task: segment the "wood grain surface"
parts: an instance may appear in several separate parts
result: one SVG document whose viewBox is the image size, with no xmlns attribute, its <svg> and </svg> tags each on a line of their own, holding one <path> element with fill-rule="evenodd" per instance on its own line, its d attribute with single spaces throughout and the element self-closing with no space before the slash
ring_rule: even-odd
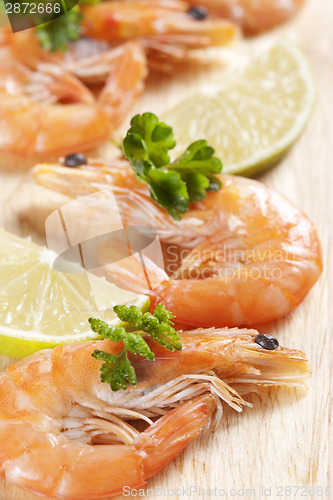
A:
<svg viewBox="0 0 333 500">
<path fill-rule="evenodd" d="M 228 71 L 236 54 L 250 55 L 268 41 L 284 35 L 299 43 L 311 62 L 318 86 L 318 99 L 314 113 L 303 135 L 285 159 L 275 168 L 259 179 L 291 199 L 308 214 L 316 226 L 321 240 L 324 260 L 324 271 L 319 281 L 299 307 L 285 318 L 259 327 L 259 331 L 271 333 L 278 337 L 282 345 L 302 349 L 309 355 L 313 370 L 310 389 L 306 393 L 284 390 L 273 390 L 264 396 L 250 396 L 255 408 L 245 409 L 241 415 L 226 407 L 222 422 L 214 434 L 205 432 L 187 447 L 185 451 L 164 470 L 149 481 L 147 496 L 152 499 L 171 498 L 206 498 L 211 493 L 210 498 L 287 498 L 289 491 L 286 487 L 305 486 L 301 490 L 291 489 L 291 497 L 329 498 L 317 488 L 330 486 L 333 463 L 332 431 L 330 425 L 332 414 L 332 318 L 333 274 L 332 270 L 333 200 L 333 173 L 332 162 L 333 140 L 333 2 L 329 0 L 308 0 L 301 14 L 289 24 L 262 37 L 240 42 L 236 48 L 226 54 L 227 65 L 209 70 L 193 68 L 185 73 L 162 77 L 151 76 L 145 93 L 135 111 L 161 111 L 210 79 L 216 81 Z M 49 210 L 58 202 L 44 189 L 34 186 L 28 169 L 35 161 L 1 154 L 0 159 L 0 225 L 20 235 L 31 234 L 36 242 L 44 241 L 38 233 Z M 40 497 L 0 481 L 0 500 L 35 500 Z M 0 355 L 0 370 L 13 360 Z M 107 147 L 103 147 L 97 153 L 107 157 L 109 153 Z"/>
</svg>

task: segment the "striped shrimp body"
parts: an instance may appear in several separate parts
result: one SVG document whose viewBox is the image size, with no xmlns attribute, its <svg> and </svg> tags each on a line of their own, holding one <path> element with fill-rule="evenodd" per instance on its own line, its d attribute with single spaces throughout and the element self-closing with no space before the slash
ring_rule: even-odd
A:
<svg viewBox="0 0 333 500">
<path fill-rule="evenodd" d="M 248 330 L 211 330 L 180 333 L 183 350 L 171 353 L 151 340 L 147 340 L 156 357 L 154 363 L 132 355 L 131 359 L 139 380 L 136 387 L 129 386 L 126 391 L 112 392 L 109 385 L 100 381 L 100 362 L 91 356 L 95 348 L 111 353 L 118 353 L 122 346 L 105 340 L 70 344 L 39 352 L 7 368 L 0 376 L 0 474 L 9 482 L 24 489 L 46 496 L 73 499 L 107 498 L 121 493 L 124 486 L 135 488 L 145 485 L 146 480 L 164 467 L 205 427 L 212 421 L 216 426 L 222 415 L 221 399 L 239 411 L 246 403 L 236 390 L 245 393 L 259 390 L 268 385 L 304 386 L 310 371 L 304 353 L 279 347 L 274 350 L 267 350 L 257 343 L 257 332 Z M 133 423 L 140 420 L 145 423 L 147 429 L 140 433 Z"/>
<path fill-rule="evenodd" d="M 87 6 L 82 8 L 85 18 L 83 24 L 86 35 L 96 38 L 114 40 L 125 39 L 135 36 L 153 36 L 169 34 L 178 34 L 185 35 L 190 40 L 190 34 L 193 41 L 197 35 L 197 44 L 204 36 L 214 45 L 221 45 L 232 39 L 235 29 L 232 23 L 239 25 L 246 34 L 253 34 L 268 30 L 292 18 L 300 10 L 305 0 L 201 0 L 198 4 L 197 0 L 188 0 L 184 2 L 173 0 L 166 2 L 162 0 L 155 0 L 154 7 L 148 0 L 115 0 Z M 192 20 L 197 20 L 196 25 Z"/>
<path fill-rule="evenodd" d="M 197 16 L 197 9 L 191 9 L 189 3 L 177 0 L 153 0 L 133 0 L 125 1 L 117 0 L 82 6 L 83 19 L 82 24 L 83 32 L 87 37 L 109 43 L 118 43 L 128 39 L 137 38 L 145 47 L 150 68 L 159 71 L 173 71 L 175 63 L 190 61 L 202 63 L 211 62 L 217 63 L 218 58 L 216 50 L 211 54 L 204 49 L 211 47 L 219 47 L 228 45 L 239 38 L 239 31 L 235 23 L 225 18 L 220 18 L 201 10 Z"/>
<path fill-rule="evenodd" d="M 0 57 L 1 64 L 0 83 L 0 95 L 1 99 L 0 114 L 1 125 L 0 144 L 1 151 L 29 156 L 36 155 L 54 155 L 70 153 L 77 149 L 87 150 L 97 146 L 109 138 L 121 123 L 143 90 L 143 84 L 146 74 L 146 62 L 144 50 L 138 42 L 132 41 L 124 45 L 121 51 L 117 51 L 112 71 L 106 80 L 104 87 L 96 99 L 92 93 L 72 72 L 53 62 L 39 62 L 34 69 L 32 60 L 30 68 L 16 59 L 11 59 L 10 55 Z"/>
<path fill-rule="evenodd" d="M 0 61 L 5 62 L 17 62 L 27 67 L 33 71 L 37 71 L 41 64 L 46 63 L 57 65 L 65 71 L 76 77 L 86 85 L 103 85 L 114 70 L 115 65 L 117 61 L 126 51 L 128 45 L 126 43 L 116 46 L 111 46 L 109 43 L 82 37 L 68 44 L 66 51 L 56 51 L 52 52 L 42 48 L 37 38 L 33 29 L 26 30 L 16 33 L 12 33 L 10 29 L 4 28 L 0 32 Z"/>
<path fill-rule="evenodd" d="M 296 14 L 304 3 L 304 0 L 213 0 L 201 0 L 200 5 L 206 7 L 209 12 L 223 18 L 229 19 L 241 26 L 245 33 L 249 34 L 253 34 L 271 29 L 280 24 L 287 21 Z M 187 0 L 190 5 L 197 6 L 196 0 Z"/>
<path fill-rule="evenodd" d="M 147 187 L 138 181 L 126 162 L 121 160 L 110 166 L 91 159 L 88 165 L 73 169 L 54 164 L 40 164 L 35 167 L 34 176 L 38 183 L 74 197 L 86 195 L 104 190 L 99 195 L 105 195 L 108 189 L 112 189 L 124 224 L 131 226 L 148 226 L 157 230 L 159 238 L 166 246 L 166 272 L 147 259 L 145 273 L 137 254 L 132 257 L 130 266 L 125 266 L 125 260 L 116 262 L 113 257 L 114 245 L 104 244 L 100 250 L 100 260 L 110 279 L 119 285 L 134 291 L 150 295 L 153 304 L 161 302 L 174 314 L 180 324 L 195 326 L 227 326 L 254 325 L 284 316 L 300 303 L 317 280 L 322 270 L 321 251 L 316 231 L 306 215 L 283 197 L 256 181 L 239 177 L 221 176 L 222 188 L 217 192 L 208 194 L 202 202 L 192 204 L 180 221 L 176 221 L 151 199 Z M 90 216 L 94 220 L 105 218 L 105 210 L 99 214 L 96 202 Z M 148 272 L 152 286 L 148 286 L 146 278 Z"/>
<path fill-rule="evenodd" d="M 119 1 L 105 2 L 101 5 L 81 6 L 82 16 L 82 36 L 77 40 L 68 44 L 65 52 L 60 51 L 52 52 L 42 49 L 33 29 L 13 34 L 10 29 L 0 29 L 0 61 L 6 58 L 20 62 L 35 70 L 40 62 L 48 62 L 60 65 L 64 69 L 72 73 L 86 83 L 102 83 L 112 71 L 118 53 L 123 50 L 123 44 L 136 38 L 144 49 L 149 67 L 158 71 L 171 71 L 174 67 L 174 63 L 188 61 L 203 63 L 211 60 L 204 49 L 213 46 L 221 46 L 231 43 L 237 38 L 238 30 L 234 23 L 228 20 L 207 17 L 199 20 L 189 14 L 189 7 L 187 3 L 176 0 L 167 1 L 157 0 L 153 3 L 147 0 L 132 0 L 128 2 Z M 216 51 L 214 61 L 216 63 Z"/>
<path fill-rule="evenodd" d="M 148 0 L 134 0 L 126 1 L 116 0 L 80 7 L 84 16 L 82 23 L 84 34 L 89 37 L 110 42 L 116 42 L 138 37 L 149 37 L 158 41 L 171 41 L 179 36 L 188 47 L 215 46 L 222 46 L 233 40 L 237 31 L 235 24 L 225 19 L 207 17 L 199 19 L 192 15 L 187 2 L 176 0 L 156 0 L 152 3 Z"/>
</svg>

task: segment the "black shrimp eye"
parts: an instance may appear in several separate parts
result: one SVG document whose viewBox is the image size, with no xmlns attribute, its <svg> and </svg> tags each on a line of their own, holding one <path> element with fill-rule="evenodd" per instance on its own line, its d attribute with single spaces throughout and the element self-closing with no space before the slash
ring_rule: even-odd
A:
<svg viewBox="0 0 333 500">
<path fill-rule="evenodd" d="M 268 350 L 275 350 L 279 345 L 279 344 L 278 340 L 274 337 L 270 335 L 266 334 L 260 334 L 255 338 L 255 342 L 265 349 Z"/>
<path fill-rule="evenodd" d="M 64 164 L 69 167 L 74 168 L 87 163 L 86 157 L 82 154 L 78 153 L 74 153 L 66 156 L 64 160 Z"/>
<path fill-rule="evenodd" d="M 196 7 L 191 7 L 188 11 L 188 13 L 193 19 L 198 20 L 205 20 L 207 17 L 208 13 L 206 8 L 201 6 L 194 6 Z"/>
</svg>

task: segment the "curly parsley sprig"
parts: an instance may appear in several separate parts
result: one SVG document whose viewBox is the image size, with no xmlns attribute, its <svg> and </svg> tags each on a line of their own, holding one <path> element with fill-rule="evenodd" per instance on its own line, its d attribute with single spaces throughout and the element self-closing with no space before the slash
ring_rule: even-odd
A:
<svg viewBox="0 0 333 500">
<path fill-rule="evenodd" d="M 76 40 L 80 37 L 81 31 L 81 25 L 82 15 L 77 7 L 75 7 L 61 16 L 41 25 L 36 27 L 35 34 L 44 50 L 53 52 L 57 50 L 66 51 L 69 42 Z"/>
<path fill-rule="evenodd" d="M 99 350 L 95 350 L 91 356 L 104 362 L 100 369 L 102 382 L 109 383 L 112 390 L 116 391 L 121 388 L 126 390 L 127 386 L 127 381 L 131 384 L 135 386 L 137 381 L 134 368 L 129 359 L 127 353 L 138 354 L 150 360 L 154 360 L 156 357 L 143 337 L 148 334 L 157 342 L 164 347 L 171 351 L 181 350 L 182 346 L 178 333 L 174 330 L 172 321 L 173 315 L 163 307 L 160 303 L 155 309 L 154 314 L 147 312 L 143 314 L 138 307 L 133 305 L 129 307 L 124 305 L 118 305 L 113 308 L 119 318 L 124 324 L 123 326 L 114 327 L 101 320 L 93 318 L 89 319 L 90 326 L 95 333 L 114 342 L 123 342 L 123 349 L 118 355 L 112 354 Z"/>
<path fill-rule="evenodd" d="M 207 191 L 218 191 L 221 187 L 221 182 L 214 174 L 221 173 L 222 163 L 214 154 L 214 149 L 207 145 L 207 140 L 198 140 L 189 145 L 185 152 L 174 161 L 170 163 L 169 151 L 175 147 L 176 143 L 174 139 L 172 128 L 159 120 L 156 115 L 147 112 L 141 115 L 137 115 L 132 118 L 131 125 L 123 142 L 123 150 L 137 175 L 138 179 L 150 185 L 150 193 L 155 202 L 164 207 L 173 218 L 180 220 L 180 215 L 188 210 L 189 202 L 197 202 L 205 198 Z"/>
<path fill-rule="evenodd" d="M 59 50 L 65 52 L 67 49 L 69 42 L 79 39 L 81 32 L 81 24 L 83 16 L 78 6 L 75 6 L 62 15 L 36 27 L 35 34 L 44 50 L 53 52 Z M 93 4 L 98 3 L 102 0 L 80 0 L 80 4 Z"/>
</svg>

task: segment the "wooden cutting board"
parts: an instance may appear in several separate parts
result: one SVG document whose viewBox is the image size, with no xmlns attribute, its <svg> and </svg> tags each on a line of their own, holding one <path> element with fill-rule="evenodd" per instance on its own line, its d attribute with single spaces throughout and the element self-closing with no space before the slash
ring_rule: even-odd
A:
<svg viewBox="0 0 333 500">
<path fill-rule="evenodd" d="M 333 460 L 332 433 L 330 429 L 332 410 L 332 359 L 330 338 L 332 330 L 332 307 L 329 300 L 333 295 L 332 251 L 333 183 L 332 153 L 333 147 L 333 32 L 332 28 L 333 4 L 330 0 L 308 0 L 303 12 L 289 24 L 262 37 L 241 42 L 236 51 L 225 54 L 228 65 L 208 70 L 193 68 L 181 74 L 150 78 L 146 93 L 134 111 L 161 111 L 210 79 L 216 81 L 224 76 L 236 54 L 250 54 L 268 41 L 285 35 L 299 43 L 310 59 L 318 84 L 318 102 L 308 127 L 288 156 L 275 168 L 260 178 L 267 185 L 286 195 L 307 213 L 316 225 L 321 239 L 324 257 L 324 271 L 319 281 L 300 306 L 286 318 L 259 327 L 259 331 L 275 334 L 283 345 L 302 349 L 309 355 L 313 369 L 311 388 L 304 394 L 283 390 L 275 390 L 262 397 L 254 396 L 248 398 L 254 403 L 254 409 L 245 409 L 241 415 L 226 407 L 222 423 L 214 434 L 205 432 L 187 447 L 185 451 L 163 471 L 149 481 L 147 496 L 152 499 L 170 498 L 175 499 L 190 497 L 194 500 L 207 497 L 226 498 L 286 498 L 290 494 L 296 497 L 329 498 L 319 490 L 329 486 Z M 34 186 L 27 170 L 35 161 L 0 155 L 0 225 L 20 235 L 32 234 L 34 241 L 44 241 L 34 230 L 41 227 L 52 203 L 46 190 Z M 37 500 L 37 496 L 6 484 L 2 481 L 0 487 L 0 500 Z M 0 370 L 12 361 L 0 355 Z M 108 148 L 103 147 L 98 153 L 108 157 Z M 112 463 L 104 465 L 112 468 Z"/>
</svg>

